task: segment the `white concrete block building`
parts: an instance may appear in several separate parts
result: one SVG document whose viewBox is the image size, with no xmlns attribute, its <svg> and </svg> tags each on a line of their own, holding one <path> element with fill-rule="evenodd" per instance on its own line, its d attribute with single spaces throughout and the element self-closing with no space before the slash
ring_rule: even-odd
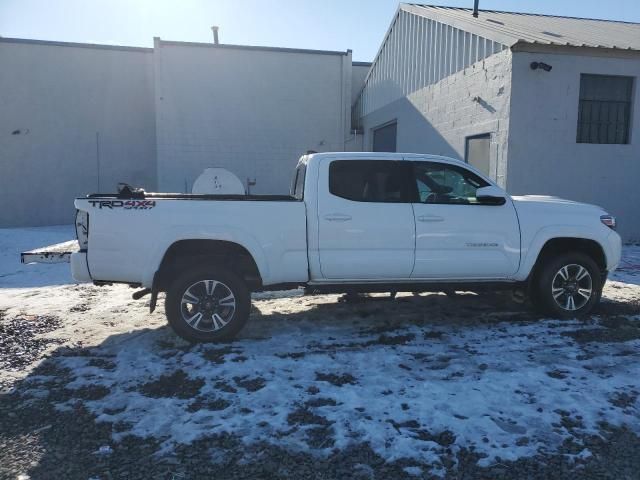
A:
<svg viewBox="0 0 640 480">
<path fill-rule="evenodd" d="M 224 167 L 235 173 L 244 182 L 251 181 L 251 193 L 288 193 L 291 176 L 299 157 L 307 151 L 344 151 L 349 138 L 352 88 L 351 51 L 337 52 L 163 41 L 155 39 L 154 51 L 158 162 L 158 188 L 163 191 L 190 192 L 193 181 L 207 167 Z"/>
<path fill-rule="evenodd" d="M 122 181 L 151 190 L 190 192 L 195 179 L 206 167 L 224 167 L 234 172 L 255 193 L 288 193 L 292 172 L 299 157 L 309 151 L 361 150 L 361 136 L 350 133 L 352 105 L 362 87 L 370 63 L 351 63 L 351 50 L 341 52 L 163 41 L 157 37 L 153 49 L 0 38 L 0 219 L 0 227 L 73 223 L 73 198 L 97 191 L 113 192 Z"/>
<path fill-rule="evenodd" d="M 0 38 L 0 227 L 15 226 L 29 226 L 74 223 L 73 198 L 100 190 L 113 190 L 119 182 L 128 182 L 152 189 L 156 187 L 156 149 L 153 62 L 152 49 L 62 43 Z"/>
<path fill-rule="evenodd" d="M 466 160 L 494 178 L 512 194 L 532 193 L 558 196 L 600 205 L 619 217 L 620 231 L 626 240 L 640 240 L 640 190 L 636 185 L 640 176 L 640 97 L 637 93 L 637 82 L 640 75 L 640 24 L 481 10 L 476 18 L 469 9 L 401 4 L 393 20 L 365 81 L 354 115 L 364 135 L 363 150 L 387 150 L 437 153 Z"/>
</svg>

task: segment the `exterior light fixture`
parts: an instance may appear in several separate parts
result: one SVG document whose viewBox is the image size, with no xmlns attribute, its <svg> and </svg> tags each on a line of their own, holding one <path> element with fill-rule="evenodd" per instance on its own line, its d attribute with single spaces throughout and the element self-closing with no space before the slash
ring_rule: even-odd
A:
<svg viewBox="0 0 640 480">
<path fill-rule="evenodd" d="M 541 69 L 547 72 L 549 72 L 552 70 L 552 66 L 542 62 L 532 62 L 529 67 L 533 70 Z"/>
</svg>

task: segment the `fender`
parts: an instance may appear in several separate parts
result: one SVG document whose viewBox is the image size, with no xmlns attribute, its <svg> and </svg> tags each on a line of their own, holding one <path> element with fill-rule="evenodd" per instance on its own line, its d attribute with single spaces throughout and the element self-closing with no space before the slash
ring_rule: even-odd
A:
<svg viewBox="0 0 640 480">
<path fill-rule="evenodd" d="M 165 254 L 174 243 L 185 240 L 215 240 L 226 241 L 237 244 L 245 248 L 251 255 L 265 284 L 269 284 L 270 271 L 266 256 L 260 244 L 254 236 L 239 228 L 228 226 L 197 226 L 173 226 L 164 233 L 163 237 L 149 255 L 146 264 L 150 266 L 143 274 L 143 285 L 151 287 L 155 273 L 159 268 Z"/>
<path fill-rule="evenodd" d="M 606 232 L 602 232 L 602 235 L 591 226 L 575 225 L 554 225 L 544 227 L 538 230 L 534 236 L 532 241 L 528 242 L 523 237 L 522 242 L 523 245 L 520 268 L 515 276 L 515 280 L 520 281 L 526 280 L 534 266 L 543 247 L 550 240 L 557 238 L 574 238 L 594 241 L 599 244 L 603 251 L 608 265 L 609 265 L 610 252 L 609 252 Z"/>
</svg>

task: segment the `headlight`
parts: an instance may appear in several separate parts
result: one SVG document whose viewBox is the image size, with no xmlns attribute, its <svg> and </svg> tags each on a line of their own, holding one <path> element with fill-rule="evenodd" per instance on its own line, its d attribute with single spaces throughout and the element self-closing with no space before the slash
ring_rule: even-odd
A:
<svg viewBox="0 0 640 480">
<path fill-rule="evenodd" d="M 616 223 L 617 225 L 616 219 L 614 216 L 610 215 L 601 215 L 600 218 L 601 222 L 608 227 L 614 230 L 616 229 Z"/>
</svg>

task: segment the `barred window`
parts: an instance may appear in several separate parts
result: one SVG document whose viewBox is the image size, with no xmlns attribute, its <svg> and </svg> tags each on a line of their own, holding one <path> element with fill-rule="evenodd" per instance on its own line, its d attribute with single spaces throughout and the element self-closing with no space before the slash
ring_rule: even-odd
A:
<svg viewBox="0 0 640 480">
<path fill-rule="evenodd" d="M 585 74 L 581 74 L 577 134 L 577 143 L 614 144 L 629 144 L 630 119 L 632 99 L 633 77 Z"/>
</svg>

